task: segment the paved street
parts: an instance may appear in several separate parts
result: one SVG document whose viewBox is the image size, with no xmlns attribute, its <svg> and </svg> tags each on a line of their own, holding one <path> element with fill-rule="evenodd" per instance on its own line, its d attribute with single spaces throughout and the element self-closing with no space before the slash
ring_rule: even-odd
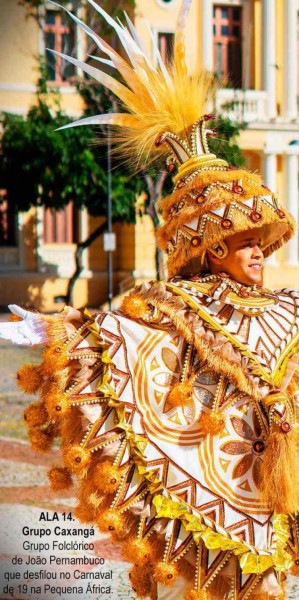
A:
<svg viewBox="0 0 299 600">
<path fill-rule="evenodd" d="M 0 340 L 0 368 L 2 417 L 0 427 L 0 496 L 1 526 L 0 530 L 1 548 L 0 599 L 29 600 L 70 600 L 132 600 L 134 596 L 129 587 L 127 577 L 128 565 L 121 561 L 118 547 L 98 532 L 88 537 L 89 529 L 75 521 L 69 522 L 68 516 L 75 502 L 71 492 L 63 492 L 55 493 L 50 489 L 46 475 L 48 468 L 59 459 L 57 450 L 45 456 L 32 451 L 28 443 L 22 416 L 23 410 L 31 399 L 17 388 L 14 379 L 15 370 L 25 362 L 38 362 L 40 354 L 38 350 L 29 351 Z M 57 526 L 63 528 L 84 527 L 86 537 L 78 536 L 64 538 L 54 532 Z M 299 600 L 299 588 L 291 578 L 288 583 L 288 600 Z M 44 536 L 26 533 L 24 527 L 48 530 Z M 28 542 L 41 543 L 45 545 L 44 549 L 27 551 Z M 94 545 L 93 550 L 79 551 L 76 546 L 80 542 Z M 69 542 L 70 538 L 76 545 L 71 549 L 60 549 L 56 544 Z M 87 565 L 76 567 L 74 559 L 86 556 Z M 39 555 L 41 564 L 26 564 L 30 553 L 35 561 Z M 100 566 L 92 566 L 90 559 L 95 557 L 101 558 Z M 103 579 L 91 579 L 92 575 L 101 572 Z M 67 559 L 67 568 L 61 566 L 60 558 Z M 59 591 L 59 587 L 63 589 L 68 585 L 73 592 Z M 83 573 L 83 579 L 78 579 L 76 569 Z M 48 521 L 40 520 L 42 514 L 47 515 Z M 58 520 L 51 521 L 56 512 Z M 81 587 L 83 591 L 75 591 Z"/>
</svg>

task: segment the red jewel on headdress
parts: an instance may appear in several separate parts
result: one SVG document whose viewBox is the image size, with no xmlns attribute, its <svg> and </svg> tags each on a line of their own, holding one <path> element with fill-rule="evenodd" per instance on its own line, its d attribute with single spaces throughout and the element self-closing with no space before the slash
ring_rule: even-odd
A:
<svg viewBox="0 0 299 600">
<path fill-rule="evenodd" d="M 253 222 L 257 222 L 261 220 L 262 218 L 262 214 L 256 211 L 252 211 L 249 215 L 249 217 Z"/>
<path fill-rule="evenodd" d="M 157 147 L 161 145 L 161 144 L 164 140 L 163 135 L 160 135 L 156 138 L 155 143 L 155 144 Z"/>
<path fill-rule="evenodd" d="M 202 204 L 204 201 L 205 203 L 206 197 L 202 194 L 201 194 L 197 196 L 196 201 L 200 204 Z"/>
<path fill-rule="evenodd" d="M 277 209 L 276 211 L 278 215 L 280 218 L 284 218 L 286 215 L 284 211 L 280 209 Z"/>
<path fill-rule="evenodd" d="M 193 247 L 197 247 L 201 244 L 201 240 L 199 236 L 193 236 L 191 240 L 191 244 Z"/>
<path fill-rule="evenodd" d="M 181 178 L 178 182 L 176 186 L 179 189 L 185 186 L 186 184 L 186 182 L 184 178 Z"/>
<path fill-rule="evenodd" d="M 283 433 L 287 433 L 291 430 L 291 426 L 289 422 L 287 421 L 283 421 L 281 424 L 281 431 L 282 429 Z"/>
<path fill-rule="evenodd" d="M 230 229 L 233 225 L 232 221 L 229 219 L 222 219 L 221 224 L 221 226 L 225 229 Z"/>
<path fill-rule="evenodd" d="M 244 191 L 243 187 L 239 185 L 234 183 L 233 186 L 233 192 L 237 193 L 238 194 L 242 194 Z"/>
<path fill-rule="evenodd" d="M 204 121 L 213 120 L 217 117 L 215 116 L 217 115 L 211 113 L 203 115 L 203 119 Z"/>
</svg>

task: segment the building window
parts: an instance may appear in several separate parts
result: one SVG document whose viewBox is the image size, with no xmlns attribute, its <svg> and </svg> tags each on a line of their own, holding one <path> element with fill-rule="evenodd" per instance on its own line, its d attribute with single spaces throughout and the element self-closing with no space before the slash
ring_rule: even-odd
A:
<svg viewBox="0 0 299 600">
<path fill-rule="evenodd" d="M 174 37 L 174 33 L 163 32 L 159 32 L 158 35 L 158 45 L 160 52 L 162 58 L 164 63 L 171 61 L 173 54 Z"/>
<path fill-rule="evenodd" d="M 45 48 L 55 50 L 70 55 L 74 54 L 75 39 L 74 30 L 67 15 L 60 11 L 46 10 L 44 24 L 44 34 Z M 68 62 L 46 50 L 46 64 L 48 75 L 48 80 L 60 83 L 66 82 L 75 74 L 75 67 Z"/>
<path fill-rule="evenodd" d="M 16 239 L 17 226 L 16 223 L 16 214 L 14 208 L 10 206 L 6 199 L 2 199 L 4 194 L 1 194 L 2 190 L 0 190 L 0 246 L 17 246 Z"/>
<path fill-rule="evenodd" d="M 74 207 L 73 203 L 71 201 L 66 207 L 60 210 L 53 210 L 49 208 L 44 209 L 43 226 L 43 244 L 62 243 L 78 243 L 78 212 Z"/>
<path fill-rule="evenodd" d="M 213 10 L 213 36 L 214 58 L 214 69 L 220 80 L 226 83 L 230 83 L 235 88 L 242 88 L 242 7 L 232 7 L 220 5 L 214 5 Z"/>
</svg>

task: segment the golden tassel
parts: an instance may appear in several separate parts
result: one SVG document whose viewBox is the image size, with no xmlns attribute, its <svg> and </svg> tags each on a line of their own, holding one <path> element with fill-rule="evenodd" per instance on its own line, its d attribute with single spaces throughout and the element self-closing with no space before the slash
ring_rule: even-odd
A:
<svg viewBox="0 0 299 600">
<path fill-rule="evenodd" d="M 144 565 L 148 563 L 152 557 L 152 549 L 151 545 L 149 541 L 145 539 L 130 538 L 122 544 L 122 554 L 125 559 L 130 562 L 140 565 Z"/>
<path fill-rule="evenodd" d="M 24 364 L 18 371 L 16 375 L 17 383 L 20 388 L 27 394 L 35 394 L 39 389 L 42 386 L 43 380 L 42 374 L 39 366 L 31 364 Z"/>
<path fill-rule="evenodd" d="M 122 478 L 123 474 L 122 470 L 117 466 L 107 460 L 97 464 L 92 474 L 92 479 L 94 483 L 95 488 L 106 494 L 111 494 L 115 492 L 119 486 Z"/>
<path fill-rule="evenodd" d="M 148 303 L 141 295 L 136 292 L 131 293 L 131 294 L 124 298 L 121 306 L 121 310 L 125 313 L 125 315 L 133 319 L 140 319 L 145 317 L 149 312 L 150 307 Z"/>
<path fill-rule="evenodd" d="M 56 391 L 56 393 L 51 393 L 47 396 L 46 403 L 48 413 L 50 417 L 54 420 L 60 419 L 65 416 L 66 412 L 70 409 L 70 400 L 68 395 L 64 393 L 60 393 Z"/>
<path fill-rule="evenodd" d="M 53 467 L 48 473 L 48 478 L 50 482 L 51 487 L 53 491 L 57 491 L 65 489 L 69 489 L 73 484 L 72 477 L 70 472 L 67 468 L 63 467 Z"/>
<path fill-rule="evenodd" d="M 118 538 L 118 536 L 125 532 L 126 527 L 127 523 L 125 516 L 118 511 L 114 509 L 109 509 L 102 512 L 99 517 L 97 524 L 100 530 L 105 533 L 109 533 L 113 537 Z"/>
<path fill-rule="evenodd" d="M 68 449 L 64 454 L 65 463 L 71 472 L 79 473 L 83 471 L 87 465 L 90 459 L 91 455 L 90 451 L 78 445 L 78 446 L 74 445 L 74 446 Z"/>
<path fill-rule="evenodd" d="M 179 571 L 177 565 L 173 563 L 169 563 L 161 561 L 156 564 L 154 570 L 154 579 L 158 582 L 165 586 L 171 586 L 175 581 L 179 575 Z"/>
<path fill-rule="evenodd" d="M 97 514 L 95 513 L 97 512 L 95 507 L 88 502 L 84 501 L 85 500 L 80 500 L 80 501 L 73 511 L 75 516 L 80 522 L 85 523 L 89 523 L 93 522 L 96 518 Z"/>
<path fill-rule="evenodd" d="M 167 405 L 173 407 L 188 406 L 192 401 L 192 385 L 187 382 L 177 382 L 168 393 L 166 401 Z"/>
<path fill-rule="evenodd" d="M 261 497 L 264 503 L 272 509 L 276 513 L 284 513 L 282 514 L 297 513 L 299 510 L 299 484 L 298 473 L 299 469 L 298 460 L 297 433 L 296 429 L 285 433 L 277 429 L 272 431 L 267 439 L 266 448 L 263 461 L 261 467 L 261 480 L 260 487 Z"/>
<path fill-rule="evenodd" d="M 24 414 L 24 419 L 28 428 L 40 427 L 40 426 L 44 425 L 49 421 L 49 417 L 43 402 L 36 401 L 32 403 L 25 409 Z"/>
<path fill-rule="evenodd" d="M 204 435 L 212 434 L 216 435 L 218 433 L 222 430 L 224 426 L 224 422 L 223 415 L 220 413 L 212 412 L 209 414 L 202 412 L 199 423 L 201 431 Z"/>
<path fill-rule="evenodd" d="M 52 424 L 42 428 L 36 427 L 28 430 L 30 441 L 31 446 L 35 451 L 40 452 L 46 452 L 52 447 L 54 440 L 56 436 L 56 431 Z"/>
<path fill-rule="evenodd" d="M 41 369 L 43 374 L 47 376 L 50 376 L 57 371 L 59 371 L 68 365 L 70 359 L 66 355 L 63 349 L 63 347 L 59 346 L 54 346 L 56 347 L 51 347 L 44 350 L 43 355 L 43 361 L 41 365 Z"/>
<path fill-rule="evenodd" d="M 129 577 L 133 591 L 135 592 L 138 598 L 144 598 L 151 595 L 152 589 L 151 570 L 149 565 L 146 566 L 142 565 L 134 565 L 129 574 Z"/>
</svg>

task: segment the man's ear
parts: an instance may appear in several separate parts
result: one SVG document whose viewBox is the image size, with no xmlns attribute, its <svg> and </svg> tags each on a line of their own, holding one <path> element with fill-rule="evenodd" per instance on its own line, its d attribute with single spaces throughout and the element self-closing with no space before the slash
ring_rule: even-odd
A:
<svg viewBox="0 0 299 600">
<path fill-rule="evenodd" d="M 228 249 L 225 243 L 222 241 L 223 242 L 219 242 L 207 250 L 208 257 L 210 262 L 214 264 L 220 265 L 223 259 L 227 256 L 228 252 Z"/>
<path fill-rule="evenodd" d="M 214 254 L 209 250 L 207 251 L 207 255 L 209 263 L 210 264 L 220 265 L 222 261 L 223 260 Z"/>
</svg>

